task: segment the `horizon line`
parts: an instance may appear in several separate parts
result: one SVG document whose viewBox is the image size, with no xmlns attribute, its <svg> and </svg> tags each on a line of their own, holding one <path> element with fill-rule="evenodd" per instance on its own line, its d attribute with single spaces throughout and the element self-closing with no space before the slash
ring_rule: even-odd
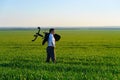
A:
<svg viewBox="0 0 120 80">
<path fill-rule="evenodd" d="M 0 26 L 0 28 L 36 28 L 37 27 L 48 28 L 52 27 L 53 28 L 120 28 L 120 26 Z"/>
<path fill-rule="evenodd" d="M 55 26 L 57 27 L 53 26 L 35 26 L 37 27 L 30 26 L 26 27 L 28 26 L 20 26 L 16 27 L 18 26 L 14 27 L 16 26 L 10 27 L 12 26 L 6 27 L 8 26 L 4 27 L 1 27 L 0 25 L 0 29 L 31 29 L 39 27 L 46 29 L 47 28 L 61 28 L 68 29 L 72 29 L 85 28 L 109 28 L 107 29 L 112 28 L 120 28 L 120 26 L 64 26 L 66 27 L 62 26 Z"/>
</svg>

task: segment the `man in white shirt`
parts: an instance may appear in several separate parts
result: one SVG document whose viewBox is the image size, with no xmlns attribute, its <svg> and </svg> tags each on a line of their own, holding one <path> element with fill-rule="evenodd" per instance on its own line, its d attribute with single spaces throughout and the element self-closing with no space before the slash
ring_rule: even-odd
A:
<svg viewBox="0 0 120 80">
<path fill-rule="evenodd" d="M 51 58 L 53 63 L 55 63 L 56 60 L 55 55 L 54 49 L 55 47 L 55 40 L 54 36 L 55 32 L 53 28 L 52 27 L 49 31 L 48 43 L 47 52 L 47 57 L 46 62 L 50 62 L 50 58 Z"/>
</svg>

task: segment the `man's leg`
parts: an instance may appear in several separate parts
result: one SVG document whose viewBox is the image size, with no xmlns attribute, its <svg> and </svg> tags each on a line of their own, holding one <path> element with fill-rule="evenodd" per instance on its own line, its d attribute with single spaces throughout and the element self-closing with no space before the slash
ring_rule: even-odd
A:
<svg viewBox="0 0 120 80">
<path fill-rule="evenodd" d="M 47 54 L 46 62 L 50 62 L 50 50 L 48 46 L 46 50 Z"/>
<path fill-rule="evenodd" d="M 51 50 L 51 58 L 53 63 L 57 62 L 56 61 L 56 55 L 55 57 L 54 47 L 52 47 Z"/>
</svg>

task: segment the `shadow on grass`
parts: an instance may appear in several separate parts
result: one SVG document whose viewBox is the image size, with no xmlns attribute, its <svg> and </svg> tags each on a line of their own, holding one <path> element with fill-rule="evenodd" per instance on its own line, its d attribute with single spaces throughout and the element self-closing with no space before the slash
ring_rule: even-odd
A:
<svg viewBox="0 0 120 80">
<path fill-rule="evenodd" d="M 73 72 L 78 72 L 76 73 L 83 72 L 85 73 L 90 72 L 94 72 L 96 73 L 101 72 L 101 73 L 105 72 L 109 72 L 115 74 L 119 74 L 120 72 L 119 70 L 116 70 L 112 68 L 114 67 L 118 67 L 119 65 L 120 64 L 115 64 L 108 62 L 109 63 L 98 62 L 94 61 L 96 62 L 92 62 L 95 60 L 88 60 L 90 61 L 83 59 L 79 59 L 81 60 L 74 62 L 76 61 L 69 62 L 71 61 L 65 61 L 67 62 L 61 61 L 57 61 L 59 62 L 55 64 L 51 63 L 53 64 L 49 63 L 51 64 L 45 63 L 40 63 L 40 61 L 34 60 L 35 61 L 31 60 L 22 58 L 15 58 L 8 63 L 2 63 L 1 62 L 0 67 L 6 67 L 14 69 L 19 69 L 17 68 L 22 69 L 28 69 L 33 70 L 46 71 L 50 71 L 54 72 L 53 71 L 63 72 L 67 71 L 66 72 L 70 71 Z M 109 57 L 105 57 L 108 59 L 109 59 Z M 103 58 L 105 58 L 104 56 Z M 111 60 L 111 57 L 110 58 Z"/>
<path fill-rule="evenodd" d="M 108 44 L 104 45 L 106 44 L 102 45 L 103 47 L 108 48 L 120 48 L 120 45 L 108 45 L 110 44 L 106 45 Z"/>
</svg>

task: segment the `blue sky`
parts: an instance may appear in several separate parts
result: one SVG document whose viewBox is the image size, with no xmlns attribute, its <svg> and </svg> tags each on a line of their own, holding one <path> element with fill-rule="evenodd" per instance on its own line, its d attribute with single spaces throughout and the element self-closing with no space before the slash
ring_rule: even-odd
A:
<svg viewBox="0 0 120 80">
<path fill-rule="evenodd" d="M 44 27 L 49 26 L 83 26 L 81 27 L 90 26 L 120 26 L 120 0 L 0 0 L 0 26 L 3 27 L 16 27 L 20 26 L 25 27 L 31 26 L 29 27 L 42 26 Z"/>
</svg>

